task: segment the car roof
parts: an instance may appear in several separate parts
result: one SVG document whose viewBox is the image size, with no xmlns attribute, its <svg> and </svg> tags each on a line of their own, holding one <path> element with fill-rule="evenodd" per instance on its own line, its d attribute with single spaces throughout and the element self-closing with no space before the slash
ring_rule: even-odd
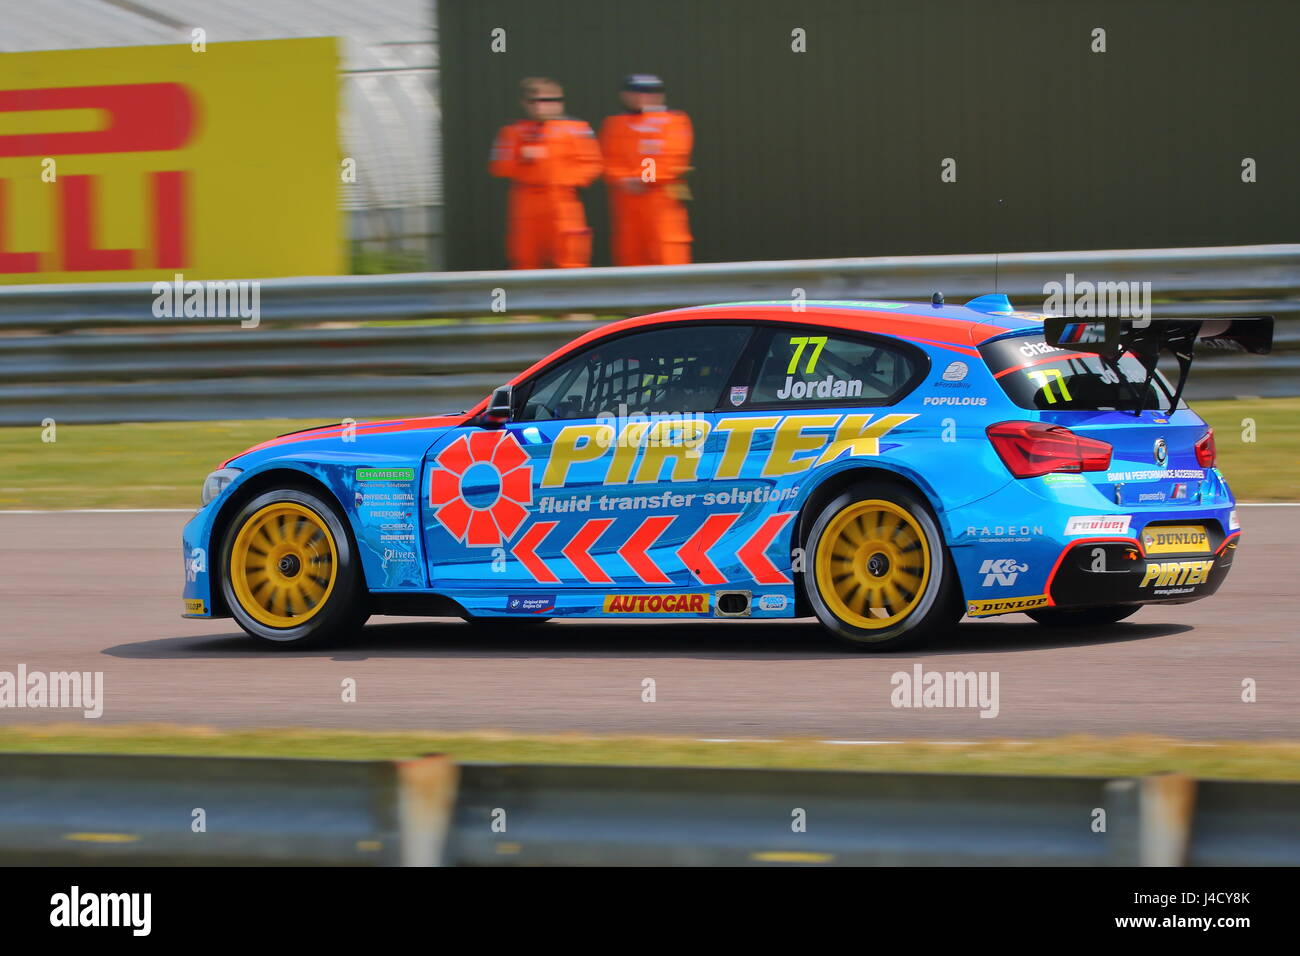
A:
<svg viewBox="0 0 1300 956">
<path fill-rule="evenodd" d="M 587 332 L 518 375 L 518 382 L 541 367 L 602 338 L 633 330 L 680 322 L 736 319 L 813 325 L 886 335 L 977 357 L 976 345 L 1000 335 L 1042 329 L 1042 315 L 1016 311 L 1005 295 L 995 294 L 978 297 L 963 305 L 933 305 L 925 303 L 872 300 L 810 300 L 796 303 L 794 299 L 721 303 L 676 309 L 615 321 Z"/>
</svg>

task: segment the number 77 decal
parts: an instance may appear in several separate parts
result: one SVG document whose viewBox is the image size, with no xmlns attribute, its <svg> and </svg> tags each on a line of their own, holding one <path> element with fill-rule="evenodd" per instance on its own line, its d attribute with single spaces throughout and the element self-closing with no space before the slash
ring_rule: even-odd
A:
<svg viewBox="0 0 1300 956">
<path fill-rule="evenodd" d="M 812 343 L 815 347 L 809 358 L 805 370 L 805 375 L 814 373 L 818 358 L 827 341 L 827 336 L 801 336 L 789 338 L 789 345 L 796 347 L 787 368 L 787 375 L 795 374 L 800 357 L 807 345 Z"/>
<path fill-rule="evenodd" d="M 1056 369 L 1026 371 L 1026 375 L 1042 389 L 1046 400 L 1048 404 L 1055 404 L 1057 400 L 1050 385 L 1054 379 L 1063 401 L 1068 402 L 1072 400 L 1064 381 L 1061 371 Z"/>
</svg>

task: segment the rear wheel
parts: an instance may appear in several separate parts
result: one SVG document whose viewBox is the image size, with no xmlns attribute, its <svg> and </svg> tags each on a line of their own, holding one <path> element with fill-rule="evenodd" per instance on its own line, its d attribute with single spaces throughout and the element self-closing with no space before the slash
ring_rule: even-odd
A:
<svg viewBox="0 0 1300 956">
<path fill-rule="evenodd" d="M 819 620 L 840 640 L 861 651 L 889 651 L 915 646 L 952 627 L 961 616 L 955 572 L 937 524 L 927 504 L 913 491 L 901 485 L 873 483 L 859 486 L 826 505 L 809 532 L 806 552 L 809 565 L 803 576 L 805 594 Z"/>
<path fill-rule="evenodd" d="M 1036 622 L 1048 626 L 1073 627 L 1101 627 L 1116 623 L 1129 617 L 1138 611 L 1142 605 L 1119 605 L 1074 609 L 1044 608 L 1024 612 Z"/>
<path fill-rule="evenodd" d="M 368 616 L 360 570 L 350 535 L 333 506 L 313 493 L 298 489 L 283 489 L 265 492 L 245 503 L 227 529 L 221 555 L 221 583 L 224 599 L 237 623 L 252 636 L 275 644 L 301 646 L 324 643 L 357 630 Z"/>
</svg>

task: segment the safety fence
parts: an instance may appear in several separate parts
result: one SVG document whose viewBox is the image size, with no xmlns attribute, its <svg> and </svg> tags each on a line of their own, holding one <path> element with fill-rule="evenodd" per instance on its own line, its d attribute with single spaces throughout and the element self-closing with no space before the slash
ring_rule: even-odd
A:
<svg viewBox="0 0 1300 956">
<path fill-rule="evenodd" d="M 1047 284 L 1150 282 L 1155 317 L 1196 317 L 1269 312 L 1279 318 L 1273 356 L 1210 356 L 1197 363 L 1187 392 L 1191 398 L 1300 394 L 1300 245 L 697 264 L 682 266 L 272 279 L 258 283 L 258 319 L 155 315 L 157 295 L 149 283 L 0 287 L 0 424 L 34 424 L 47 417 L 66 422 L 142 421 L 273 417 L 362 418 L 383 415 L 420 415 L 466 408 L 536 359 L 610 317 L 711 302 L 802 299 L 928 301 L 935 290 L 956 303 L 996 289 L 1027 310 L 1042 311 Z"/>
<path fill-rule="evenodd" d="M 740 769 L 462 764 L 437 755 L 406 761 L 346 761 L 148 756 L 0 754 L 0 864 L 481 865 L 1087 865 L 1300 866 L 1300 783 L 1200 781 L 1176 775 L 1121 779 Z"/>
</svg>

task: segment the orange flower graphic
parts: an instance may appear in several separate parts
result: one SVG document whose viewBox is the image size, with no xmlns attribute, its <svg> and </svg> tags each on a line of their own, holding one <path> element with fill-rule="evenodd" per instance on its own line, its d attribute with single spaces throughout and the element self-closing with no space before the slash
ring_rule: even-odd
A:
<svg viewBox="0 0 1300 956">
<path fill-rule="evenodd" d="M 453 537 L 471 547 L 499 546 L 513 536 L 529 515 L 526 506 L 532 504 L 532 470 L 528 456 L 513 434 L 504 430 L 489 431 L 484 430 L 458 438 L 435 457 L 437 468 L 431 472 L 429 502 L 437 519 Z"/>
</svg>

